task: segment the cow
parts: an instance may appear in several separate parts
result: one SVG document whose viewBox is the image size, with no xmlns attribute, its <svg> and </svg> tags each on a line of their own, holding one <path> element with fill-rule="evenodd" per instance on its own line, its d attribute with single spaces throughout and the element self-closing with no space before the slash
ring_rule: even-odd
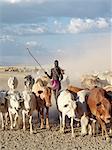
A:
<svg viewBox="0 0 112 150">
<path fill-rule="evenodd" d="M 6 96 L 6 91 L 0 91 L 0 114 L 2 125 L 2 130 L 3 130 L 7 127 L 8 123 L 7 121 L 8 113 L 8 102 Z M 3 116 L 5 116 L 5 126 L 4 124 L 4 120 Z"/>
<path fill-rule="evenodd" d="M 107 92 L 110 91 L 112 92 L 112 85 L 109 85 L 102 88 L 105 89 Z"/>
<path fill-rule="evenodd" d="M 52 104 L 51 103 L 51 96 L 52 92 L 51 91 L 51 87 L 45 86 L 44 85 L 43 81 L 39 78 L 33 86 L 32 91 L 33 92 L 34 92 L 38 99 L 39 109 L 41 121 L 41 126 L 39 127 L 44 128 L 44 107 L 46 110 L 46 128 L 48 129 L 50 128 L 49 123 L 49 106 L 50 108 Z"/>
<path fill-rule="evenodd" d="M 89 94 L 89 90 L 79 90 L 81 91 L 77 92 L 76 102 L 77 106 L 76 111 L 76 116 L 79 120 L 80 118 L 81 126 L 81 135 L 83 136 L 87 134 L 87 131 L 88 125 L 90 130 L 88 130 L 90 136 L 92 134 L 91 131 L 90 127 L 92 126 L 88 123 L 90 123 L 90 111 L 88 110 L 88 106 L 86 100 L 86 99 Z"/>
<path fill-rule="evenodd" d="M 76 93 L 84 89 L 77 87 L 70 85 L 66 88 L 71 92 Z"/>
<path fill-rule="evenodd" d="M 77 107 L 75 113 L 76 111 L 76 116 L 79 120 L 79 121 L 81 124 L 81 135 L 83 136 L 87 134 L 87 129 L 89 125 L 89 132 L 88 130 L 89 135 L 93 134 L 91 132 L 91 128 L 90 121 L 91 123 L 90 118 L 90 111 L 88 109 L 87 102 L 86 104 L 86 99 L 89 93 L 89 90 L 87 89 L 84 90 L 84 89 L 72 86 L 69 86 L 68 89 L 71 94 L 73 94 L 74 98 L 76 101 Z M 94 120 L 93 120 L 94 122 L 96 121 Z"/>
<path fill-rule="evenodd" d="M 7 99 L 8 97 L 8 109 L 10 121 L 11 123 L 10 127 L 12 130 L 15 126 L 16 127 L 17 124 L 17 120 L 19 116 L 19 111 L 21 107 L 20 108 L 21 97 L 19 92 L 18 91 L 10 92 L 10 91 L 6 94 L 8 94 Z M 14 123 L 13 120 L 13 115 L 14 117 Z"/>
<path fill-rule="evenodd" d="M 104 80 L 100 79 L 98 75 L 90 74 L 92 75 L 85 74 L 87 75 L 83 75 L 81 79 L 81 86 L 84 88 L 92 89 L 93 88 L 96 86 L 100 87 L 104 87 L 104 86 L 108 85 L 108 84 L 107 80 Z"/>
<path fill-rule="evenodd" d="M 57 101 L 59 113 L 60 121 L 60 132 L 64 132 L 65 126 L 65 116 L 69 116 L 67 117 L 71 118 L 71 123 L 72 137 L 74 137 L 73 121 L 73 120 L 75 116 L 75 112 L 77 105 L 76 106 L 76 101 L 74 101 L 74 98 L 72 94 L 67 90 L 63 90 L 58 97 Z"/>
<path fill-rule="evenodd" d="M 111 117 L 111 113 L 110 115 L 111 109 L 111 105 L 109 101 L 106 97 L 106 91 L 104 89 L 96 87 L 97 88 L 92 88 L 94 89 L 90 90 L 90 93 L 87 100 L 87 103 L 92 114 L 94 115 L 101 126 L 102 130 L 102 137 L 104 137 L 104 131 L 105 133 L 106 139 L 108 142 L 110 138 L 109 138 L 106 128 L 106 124 L 109 123 L 110 123 Z"/>
<path fill-rule="evenodd" d="M 34 111 L 38 111 L 39 110 L 37 98 L 35 94 L 31 91 L 27 90 L 25 90 L 22 92 L 23 96 L 23 102 L 24 104 L 22 110 L 23 125 L 23 129 L 25 132 L 26 128 L 26 125 L 25 120 L 27 119 L 25 119 L 27 115 L 29 118 L 30 130 L 30 134 L 34 133 L 33 132 L 33 128 L 32 125 L 33 127 L 32 122 L 32 115 Z"/>
</svg>

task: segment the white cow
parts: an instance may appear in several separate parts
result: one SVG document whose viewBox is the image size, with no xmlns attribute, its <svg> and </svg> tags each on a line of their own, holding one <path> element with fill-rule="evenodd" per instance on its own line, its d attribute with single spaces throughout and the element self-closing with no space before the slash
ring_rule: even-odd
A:
<svg viewBox="0 0 112 150">
<path fill-rule="evenodd" d="M 11 127 L 12 130 L 14 126 L 15 128 L 17 124 L 17 120 L 19 116 L 18 112 L 20 108 L 20 98 L 21 100 L 20 95 L 18 92 L 13 92 L 15 93 L 8 93 L 9 100 L 8 105 L 8 110 L 11 124 L 10 128 Z M 14 116 L 14 124 L 13 121 L 13 114 Z"/>
<path fill-rule="evenodd" d="M 29 75 L 25 77 L 24 80 L 24 91 L 22 92 L 24 107 L 22 109 L 23 127 L 24 132 L 26 129 L 26 123 L 25 125 L 26 116 L 30 117 L 29 118 L 30 130 L 31 135 L 33 133 L 32 122 L 32 115 L 34 111 L 37 111 L 38 107 L 37 109 L 38 105 L 37 107 L 38 103 L 37 102 L 36 96 L 32 91 L 32 87 L 34 90 L 34 86 L 33 83 L 34 85 L 34 80 L 32 76 L 30 75 Z"/>
<path fill-rule="evenodd" d="M 75 118 L 75 111 L 77 106 L 75 100 L 74 102 L 74 98 L 73 96 L 69 91 L 65 90 L 63 91 L 62 91 L 58 97 L 57 101 L 58 107 L 59 112 L 60 110 L 60 132 L 64 132 L 65 124 L 65 116 L 69 116 L 67 117 L 71 118 L 71 123 L 72 137 L 74 136 L 73 121 L 74 116 Z"/>
</svg>

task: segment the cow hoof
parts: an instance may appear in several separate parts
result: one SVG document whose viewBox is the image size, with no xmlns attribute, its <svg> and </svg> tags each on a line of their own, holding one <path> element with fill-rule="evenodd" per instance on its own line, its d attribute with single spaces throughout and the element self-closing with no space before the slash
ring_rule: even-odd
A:
<svg viewBox="0 0 112 150">
<path fill-rule="evenodd" d="M 26 131 L 26 128 L 23 127 L 23 131 Z"/>
<path fill-rule="evenodd" d="M 43 129 L 44 129 L 44 125 L 41 125 L 40 128 Z"/>
<path fill-rule="evenodd" d="M 3 128 L 0 130 L 4 131 L 5 129 L 5 127 L 1 127 Z"/>
<path fill-rule="evenodd" d="M 74 136 L 76 135 L 72 134 L 72 138 L 76 137 Z"/>
<path fill-rule="evenodd" d="M 13 127 L 11 125 L 10 129 L 13 130 Z"/>
<path fill-rule="evenodd" d="M 39 127 L 42 129 L 44 129 L 44 127 Z"/>
<path fill-rule="evenodd" d="M 106 137 L 106 141 L 109 142 L 111 141 L 110 137 Z"/>
<path fill-rule="evenodd" d="M 33 133 L 33 131 L 30 131 L 30 135 L 34 134 Z"/>
<path fill-rule="evenodd" d="M 63 128 L 61 131 L 61 133 L 63 133 L 64 135 L 65 132 Z"/>
<path fill-rule="evenodd" d="M 51 126 L 46 126 L 46 130 L 47 128 L 49 131 L 50 127 Z"/>
<path fill-rule="evenodd" d="M 109 134 L 112 135 L 112 129 L 110 129 Z"/>
</svg>

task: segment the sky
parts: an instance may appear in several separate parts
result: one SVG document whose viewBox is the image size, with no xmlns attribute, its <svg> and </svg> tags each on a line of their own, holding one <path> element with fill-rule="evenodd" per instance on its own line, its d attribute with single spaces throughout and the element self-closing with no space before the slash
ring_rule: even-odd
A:
<svg viewBox="0 0 112 150">
<path fill-rule="evenodd" d="M 100 71 L 112 69 L 111 63 L 112 55 L 112 33 L 111 29 L 112 21 L 112 5 L 111 0 L 0 0 L 0 65 L 19 65 L 23 64 L 32 65 L 37 65 L 34 61 L 29 55 L 26 49 L 28 47 L 39 62 L 43 65 L 52 64 L 55 59 L 59 60 L 61 66 L 70 70 L 83 71 L 87 72 L 89 71 L 100 70 Z"/>
</svg>

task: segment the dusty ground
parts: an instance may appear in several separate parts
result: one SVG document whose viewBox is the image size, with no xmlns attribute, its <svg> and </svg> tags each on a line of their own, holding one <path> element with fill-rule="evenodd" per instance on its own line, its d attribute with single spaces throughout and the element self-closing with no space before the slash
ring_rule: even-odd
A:
<svg viewBox="0 0 112 150">
<path fill-rule="evenodd" d="M 80 128 L 74 128 L 76 137 L 72 138 L 71 135 L 70 128 L 66 129 L 66 130 L 65 134 L 61 134 L 60 135 L 58 122 L 56 122 L 57 114 L 54 101 L 53 102 L 53 106 L 50 110 L 50 117 L 51 129 L 49 130 L 44 129 L 42 130 L 36 127 L 34 129 L 34 134 L 32 135 L 29 134 L 29 130 L 28 130 L 25 132 L 24 133 L 22 129 L 20 130 L 16 130 L 10 131 L 9 129 L 6 131 L 1 131 L 0 129 L 0 150 L 111 150 L 112 148 L 112 136 L 111 138 L 111 142 L 109 143 L 102 139 L 100 134 L 95 137 L 85 136 L 86 137 L 81 137 L 80 134 Z M 13 75 L 17 77 L 19 81 L 18 89 L 21 90 L 23 89 L 23 79 L 26 74 L 27 76 L 27 73 L 11 73 L 1 72 L 0 75 L 0 90 L 4 89 L 8 90 L 7 81 L 10 76 Z"/>
</svg>

